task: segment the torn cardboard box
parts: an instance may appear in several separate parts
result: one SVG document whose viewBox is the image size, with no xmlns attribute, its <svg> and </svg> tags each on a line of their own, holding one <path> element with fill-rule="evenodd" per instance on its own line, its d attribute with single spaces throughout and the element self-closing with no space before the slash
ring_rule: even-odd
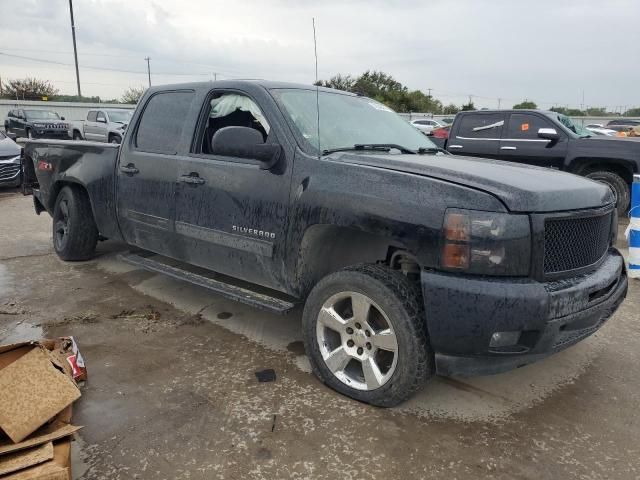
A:
<svg viewBox="0 0 640 480">
<path fill-rule="evenodd" d="M 59 339 L 0 346 L 0 480 L 67 480 L 71 479 L 70 460 L 71 435 L 81 427 L 71 426 L 72 403 L 81 396 L 75 381 L 86 380 L 86 368 L 75 341 L 71 336 Z"/>
</svg>

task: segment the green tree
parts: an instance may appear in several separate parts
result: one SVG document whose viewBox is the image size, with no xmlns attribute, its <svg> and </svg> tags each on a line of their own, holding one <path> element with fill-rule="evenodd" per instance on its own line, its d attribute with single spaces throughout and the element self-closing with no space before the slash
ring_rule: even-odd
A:
<svg viewBox="0 0 640 480">
<path fill-rule="evenodd" d="M 25 78 L 23 79 L 19 79 L 11 80 L 3 85 L 3 96 L 13 99 L 36 100 L 40 100 L 44 97 L 50 97 L 56 95 L 58 91 L 49 80 L 41 80 L 34 78 Z"/>
<path fill-rule="evenodd" d="M 640 115 L 640 109 L 639 107 L 635 107 L 628 110 L 624 113 L 624 116 L 635 117 L 639 117 Z"/>
<path fill-rule="evenodd" d="M 537 109 L 538 107 L 536 103 L 532 101 L 528 100 L 524 100 L 523 102 L 513 105 L 512 109 Z"/>
<path fill-rule="evenodd" d="M 592 108 L 587 108 L 586 113 L 589 116 L 606 116 L 610 114 L 611 113 L 607 112 L 605 108 L 601 108 L 591 107 Z"/>
<path fill-rule="evenodd" d="M 443 114 L 445 114 L 449 115 L 453 115 L 459 112 L 460 108 L 454 104 L 452 103 L 442 108 L 444 109 L 442 110 Z"/>
<path fill-rule="evenodd" d="M 476 110 L 474 103 L 471 101 L 467 104 L 462 105 L 461 110 L 462 111 L 472 111 Z"/>
<path fill-rule="evenodd" d="M 126 90 L 121 99 L 121 103 L 136 104 L 145 92 L 146 88 L 141 86 L 139 87 L 131 87 Z"/>
<path fill-rule="evenodd" d="M 344 75 L 338 74 L 325 81 L 321 80 L 316 82 L 315 85 L 330 88 L 352 92 L 355 81 L 350 75 Z"/>
</svg>

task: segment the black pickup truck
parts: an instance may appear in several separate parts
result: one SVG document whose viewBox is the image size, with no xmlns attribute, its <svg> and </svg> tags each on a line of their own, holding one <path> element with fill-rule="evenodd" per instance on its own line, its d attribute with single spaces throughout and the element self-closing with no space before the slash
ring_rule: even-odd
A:
<svg viewBox="0 0 640 480">
<path fill-rule="evenodd" d="M 100 238 L 118 239 L 136 248 L 122 258 L 135 265 L 203 286 L 230 298 L 282 314 L 304 302 L 302 323 L 305 347 L 316 375 L 329 386 L 351 397 L 382 407 L 401 402 L 434 375 L 469 375 L 497 373 L 528 364 L 570 346 L 596 331 L 614 312 L 627 294 L 627 279 L 623 259 L 613 246 L 618 226 L 613 193 L 605 185 L 567 173 L 499 161 L 453 156 L 439 149 L 387 107 L 371 99 L 331 89 L 261 81 L 222 81 L 150 88 L 138 104 L 121 146 L 100 143 L 34 140 L 26 143 L 23 163 L 26 193 L 33 192 L 36 211 L 52 214 L 54 251 L 65 261 L 90 259 Z"/>
<path fill-rule="evenodd" d="M 630 201 L 630 186 L 634 175 L 640 172 L 640 142 L 634 139 L 594 136 L 587 130 L 573 123 L 569 117 L 551 111 L 531 110 L 484 110 L 457 113 L 446 143 L 446 149 L 453 154 L 489 158 L 553 168 L 585 176 L 609 185 L 616 196 L 618 212 L 620 216 L 626 215 Z"/>
</svg>

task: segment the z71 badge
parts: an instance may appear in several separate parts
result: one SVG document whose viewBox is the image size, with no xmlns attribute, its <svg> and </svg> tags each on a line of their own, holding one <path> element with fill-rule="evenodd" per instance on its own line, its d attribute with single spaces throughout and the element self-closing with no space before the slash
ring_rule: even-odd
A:
<svg viewBox="0 0 640 480">
<path fill-rule="evenodd" d="M 233 225 L 232 230 L 233 232 L 251 235 L 259 237 L 271 239 L 275 239 L 275 233 L 273 233 L 253 228 L 239 226 Z"/>
</svg>

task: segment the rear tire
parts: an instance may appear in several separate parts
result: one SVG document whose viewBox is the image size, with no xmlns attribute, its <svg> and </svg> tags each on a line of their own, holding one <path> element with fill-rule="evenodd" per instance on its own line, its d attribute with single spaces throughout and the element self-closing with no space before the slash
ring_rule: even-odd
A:
<svg viewBox="0 0 640 480">
<path fill-rule="evenodd" d="M 399 272 L 383 266 L 366 264 L 350 267 L 324 277 L 312 290 L 306 302 L 303 315 L 303 336 L 306 350 L 315 375 L 323 382 L 340 393 L 360 401 L 382 407 L 392 407 L 404 401 L 425 384 L 434 373 L 434 357 L 428 337 L 420 288 Z"/>
<path fill-rule="evenodd" d="M 121 139 L 119 136 L 115 135 L 111 135 L 109 138 L 109 143 L 114 144 L 119 144 L 121 143 Z"/>
<path fill-rule="evenodd" d="M 90 259 L 93 255 L 98 239 L 99 234 L 94 219 L 89 199 L 87 193 L 79 187 L 64 186 L 61 190 L 56 200 L 53 215 L 53 238 L 54 250 L 61 259 L 67 261 L 81 261 Z"/>
<path fill-rule="evenodd" d="M 616 197 L 618 216 L 622 217 L 627 214 L 630 202 L 630 190 L 629 186 L 623 178 L 616 173 L 608 171 L 594 171 L 586 175 L 587 178 L 606 184 L 612 189 Z"/>
</svg>

